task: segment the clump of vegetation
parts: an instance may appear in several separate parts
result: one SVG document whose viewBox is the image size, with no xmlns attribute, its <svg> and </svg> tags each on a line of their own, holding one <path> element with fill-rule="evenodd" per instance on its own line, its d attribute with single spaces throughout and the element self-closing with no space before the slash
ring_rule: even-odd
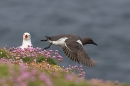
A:
<svg viewBox="0 0 130 86">
<path fill-rule="evenodd" d="M 114 85 L 123 86 L 129 86 L 128 84 L 124 84 L 117 82 L 119 81 L 114 82 L 108 81 L 104 81 L 100 79 L 94 79 L 88 80 L 88 81 L 84 79 L 85 75 L 85 73 L 83 70 L 82 66 L 76 66 L 78 65 L 73 66 L 69 65 L 68 67 L 63 68 L 59 66 L 58 67 L 58 62 L 62 62 L 63 58 L 60 54 L 59 56 L 58 50 L 52 51 L 54 50 L 51 50 L 47 51 L 37 47 L 38 48 L 27 48 L 23 50 L 24 49 L 16 48 L 0 48 L 0 78 L 0 86 L 107 86 L 116 86 Z"/>
</svg>

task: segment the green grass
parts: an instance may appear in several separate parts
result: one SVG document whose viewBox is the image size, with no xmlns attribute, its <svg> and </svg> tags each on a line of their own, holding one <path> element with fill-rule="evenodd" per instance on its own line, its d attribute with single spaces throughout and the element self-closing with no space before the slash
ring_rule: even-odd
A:
<svg viewBox="0 0 130 86">
<path fill-rule="evenodd" d="M 41 57 L 36 58 L 36 62 L 39 63 L 45 61 L 52 65 L 57 65 L 56 61 L 53 61 L 55 60 L 51 58 L 47 58 L 43 56 L 39 56 Z M 22 58 L 22 57 L 20 58 L 24 61 L 22 62 L 30 63 L 34 61 L 35 57 L 30 57 Z"/>
<path fill-rule="evenodd" d="M 46 61 L 50 64 L 53 65 L 57 65 L 57 63 L 51 58 L 42 57 L 38 57 L 36 61 L 37 62 L 41 62 Z"/>
<path fill-rule="evenodd" d="M 0 64 L 0 77 L 4 76 L 7 77 L 9 76 L 9 73 L 8 66 L 3 64 Z"/>
<path fill-rule="evenodd" d="M 9 52 L 7 52 L 3 49 L 0 48 L 0 58 L 7 57 L 8 53 Z"/>
</svg>

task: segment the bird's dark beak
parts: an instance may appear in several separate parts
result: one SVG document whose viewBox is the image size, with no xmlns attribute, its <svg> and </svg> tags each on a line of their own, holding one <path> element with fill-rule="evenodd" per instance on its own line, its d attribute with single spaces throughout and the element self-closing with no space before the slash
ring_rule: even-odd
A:
<svg viewBox="0 0 130 86">
<path fill-rule="evenodd" d="M 95 42 L 91 43 L 95 45 L 98 46 Z"/>
</svg>

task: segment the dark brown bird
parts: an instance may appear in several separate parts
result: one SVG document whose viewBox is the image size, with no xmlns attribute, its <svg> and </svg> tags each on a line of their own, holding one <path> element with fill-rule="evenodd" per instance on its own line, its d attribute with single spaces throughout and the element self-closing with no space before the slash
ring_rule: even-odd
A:
<svg viewBox="0 0 130 86">
<path fill-rule="evenodd" d="M 48 47 L 44 48 L 45 49 L 51 48 L 50 47 L 52 44 L 62 47 L 63 50 L 66 55 L 72 60 L 76 61 L 76 62 L 84 64 L 86 66 L 92 67 L 96 65 L 95 64 L 96 62 L 89 57 L 88 54 L 87 55 L 84 49 L 83 50 L 83 45 L 88 44 L 92 44 L 97 45 L 92 39 L 88 37 L 82 38 L 79 37 L 79 36 L 72 34 L 64 34 L 55 36 L 48 37 L 50 36 L 44 36 L 48 39 L 44 40 L 40 40 L 43 41 L 49 41 L 50 43 Z"/>
</svg>

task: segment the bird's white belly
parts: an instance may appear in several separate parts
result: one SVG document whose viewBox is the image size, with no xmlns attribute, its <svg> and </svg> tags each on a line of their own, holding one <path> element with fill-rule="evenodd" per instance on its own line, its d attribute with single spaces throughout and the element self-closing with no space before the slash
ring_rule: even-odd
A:
<svg viewBox="0 0 130 86">
<path fill-rule="evenodd" d="M 62 38 L 58 39 L 60 40 L 54 41 L 49 40 L 49 42 L 53 44 L 58 46 L 63 47 L 65 46 L 65 40 L 69 38 L 66 37 Z"/>
</svg>

